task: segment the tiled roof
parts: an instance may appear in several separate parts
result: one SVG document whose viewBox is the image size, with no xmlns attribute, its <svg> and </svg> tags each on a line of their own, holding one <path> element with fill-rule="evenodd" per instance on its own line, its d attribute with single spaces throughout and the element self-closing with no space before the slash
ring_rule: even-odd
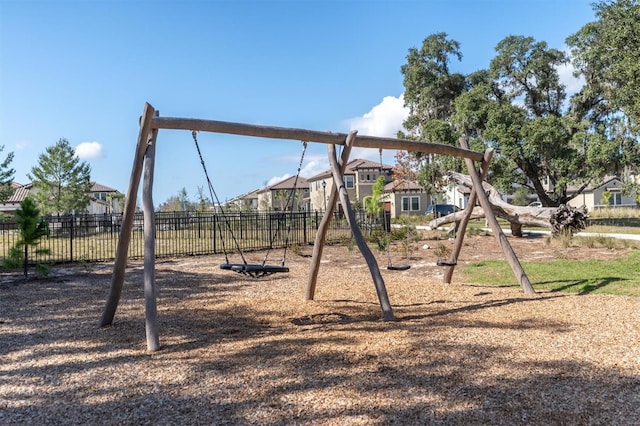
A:
<svg viewBox="0 0 640 426">
<path fill-rule="evenodd" d="M 345 169 L 345 175 L 355 174 L 356 171 L 362 169 L 380 169 L 381 165 L 383 170 L 392 170 L 393 166 L 382 164 L 367 160 L 363 159 L 355 159 L 350 161 L 347 165 Z M 332 174 L 331 170 L 328 170 L 308 178 L 308 181 L 315 181 L 323 179 L 327 179 L 331 178 Z"/>
<path fill-rule="evenodd" d="M 411 190 L 422 190 L 422 188 L 417 182 L 403 179 L 399 180 L 395 180 L 385 185 L 384 190 L 386 192 L 404 191 Z"/>
<path fill-rule="evenodd" d="M 308 188 L 308 183 L 307 179 L 299 176 L 296 184 L 296 176 L 291 177 L 283 180 L 275 184 L 257 191 L 261 193 L 269 191 L 280 190 L 291 190 L 296 188 L 301 189 Z"/>
<path fill-rule="evenodd" d="M 12 182 L 11 186 L 14 187 L 15 191 L 11 197 L 5 202 L 10 203 L 15 203 L 19 204 L 28 196 L 32 188 L 32 184 L 21 185 L 15 182 Z"/>
<path fill-rule="evenodd" d="M 584 188 L 583 192 L 588 192 L 593 191 L 614 181 L 618 184 L 621 183 L 620 179 L 616 177 L 610 176 L 605 176 L 601 181 L 593 182 L 585 188 Z M 581 187 L 577 185 L 567 185 L 567 193 L 574 193 Z"/>
<path fill-rule="evenodd" d="M 28 196 L 34 186 L 31 183 L 22 185 L 13 181 L 11 185 L 15 190 L 14 194 L 5 202 L 8 203 L 21 203 Z M 93 182 L 91 192 L 118 192 L 117 190 L 98 183 Z"/>
<path fill-rule="evenodd" d="M 95 182 L 92 182 L 92 185 L 91 192 L 118 192 L 117 190 Z"/>
</svg>

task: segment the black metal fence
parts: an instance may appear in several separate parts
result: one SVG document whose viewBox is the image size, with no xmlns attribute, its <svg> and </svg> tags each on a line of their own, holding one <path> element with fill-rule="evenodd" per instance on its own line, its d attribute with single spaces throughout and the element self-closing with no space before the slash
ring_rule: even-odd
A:
<svg viewBox="0 0 640 426">
<path fill-rule="evenodd" d="M 313 243 L 323 213 L 317 212 L 271 212 L 267 213 L 245 212 L 220 214 L 201 212 L 157 212 L 155 216 L 156 257 L 164 257 L 246 252 L 251 251 L 308 245 Z M 122 221 L 122 214 L 102 215 L 70 215 L 45 218 L 49 226 L 49 235 L 41 240 L 38 249 L 47 249 L 49 254 L 38 254 L 34 248 L 30 249 L 30 258 L 32 263 L 100 262 L 115 260 L 115 253 Z M 17 224 L 11 219 L 0 223 L 0 255 L 4 258 L 8 257 L 10 248 L 14 246 L 21 236 Z M 144 249 L 143 224 L 143 213 L 135 213 L 131 241 L 128 254 L 129 258 L 142 258 Z M 350 238 L 351 232 L 345 218 L 336 212 L 327 235 L 327 242 L 336 242 Z M 358 223 L 363 223 L 362 212 L 358 212 Z"/>
</svg>

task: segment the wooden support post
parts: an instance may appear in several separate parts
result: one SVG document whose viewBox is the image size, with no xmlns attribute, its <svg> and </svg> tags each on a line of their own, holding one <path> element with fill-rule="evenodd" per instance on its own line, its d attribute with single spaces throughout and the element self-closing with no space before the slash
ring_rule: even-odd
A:
<svg viewBox="0 0 640 426">
<path fill-rule="evenodd" d="M 344 185 L 344 178 L 337 161 L 335 145 L 329 145 L 328 150 L 334 184 L 338 189 L 338 194 L 356 243 L 366 261 L 371 273 L 385 321 L 391 321 L 395 320 L 394 314 L 390 303 L 388 297 L 383 279 L 375 257 L 366 243 L 356 222 L 354 213 L 350 203 L 346 189 Z"/>
<path fill-rule="evenodd" d="M 157 295 L 155 279 L 155 220 L 153 200 L 152 196 L 154 176 L 156 142 L 158 130 L 154 129 L 145 154 L 143 186 L 143 206 L 144 228 L 144 282 L 146 333 L 147 351 L 156 351 L 160 348 L 157 315 Z"/>
<path fill-rule="evenodd" d="M 327 206 L 317 230 L 313 248 L 311 267 L 309 273 L 305 295 L 305 300 L 313 300 L 315 295 L 316 284 L 326 236 L 338 198 L 338 190 L 336 185 L 332 185 Z M 357 135 L 357 131 L 351 131 L 345 139 L 345 146 L 339 160 L 340 173 L 344 173 L 349 158 L 353 143 Z"/>
<path fill-rule="evenodd" d="M 104 311 L 99 324 L 100 327 L 111 325 L 121 296 L 123 286 L 129 246 L 131 238 L 131 234 L 136 205 L 136 199 L 143 167 L 144 157 L 147 147 L 151 129 L 151 124 L 155 111 L 151 105 L 146 102 L 140 124 L 140 129 L 133 163 L 131 176 L 126 198 L 124 212 L 116 250 L 116 257 L 113 270 L 110 292 L 107 299 Z"/>
<path fill-rule="evenodd" d="M 505 234 L 502 230 L 494 214 L 490 203 L 483 186 L 483 182 L 473 161 L 467 158 L 465 161 L 479 202 L 485 213 L 485 217 L 495 236 L 522 289 L 528 294 L 536 294 L 532 286 Z"/>
<path fill-rule="evenodd" d="M 477 195 L 474 187 L 472 188 L 463 217 L 457 227 L 456 239 L 455 239 L 449 262 L 448 260 L 449 265 L 445 266 L 445 271 L 443 277 L 443 282 L 447 284 L 451 283 L 453 273 L 462 247 L 467 225 L 469 221 L 476 203 L 477 201 Z M 493 155 L 493 149 L 491 147 L 485 151 L 484 158 L 481 167 L 480 178 L 484 180 L 488 171 Z M 468 149 L 468 144 L 466 139 L 462 138 L 460 140 L 461 147 Z"/>
</svg>

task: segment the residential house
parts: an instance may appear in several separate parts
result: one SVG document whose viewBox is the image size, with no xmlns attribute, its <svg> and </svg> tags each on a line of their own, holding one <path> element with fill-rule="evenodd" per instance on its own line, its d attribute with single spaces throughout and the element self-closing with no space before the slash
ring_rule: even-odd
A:
<svg viewBox="0 0 640 426">
<path fill-rule="evenodd" d="M 383 202 L 385 210 L 389 211 L 391 218 L 395 218 L 401 215 L 422 215 L 428 206 L 434 202 L 429 194 L 427 194 L 421 186 L 417 182 L 404 179 L 400 179 L 387 183 L 384 188 Z"/>
<path fill-rule="evenodd" d="M 106 186 L 95 182 L 93 182 L 90 194 L 90 203 L 86 211 L 88 214 L 123 213 L 124 195 L 115 189 Z"/>
<path fill-rule="evenodd" d="M 614 207 L 636 207 L 637 205 L 635 194 L 626 195 L 622 193 L 623 186 L 623 182 L 619 179 L 615 177 L 607 177 L 600 184 L 592 185 L 586 188 L 578 195 L 569 201 L 569 205 L 577 208 L 584 205 L 590 211 L 596 209 Z M 568 187 L 568 193 L 575 192 L 576 188 Z M 610 195 L 607 202 L 604 195 L 607 190 Z"/>
<path fill-rule="evenodd" d="M 244 211 L 245 210 L 258 210 L 259 196 L 259 190 L 255 190 L 248 193 L 241 195 L 230 200 L 225 203 L 225 208 L 233 208 Z"/>
<path fill-rule="evenodd" d="M 125 197 L 117 190 L 98 183 L 93 182 L 90 194 L 90 203 L 85 212 L 89 214 L 121 213 L 123 210 L 122 206 Z M 19 207 L 21 202 L 34 190 L 32 184 L 21 185 L 15 182 L 11 184 L 15 189 L 14 193 L 5 203 L 0 203 L 0 212 L 8 213 L 12 213 Z"/>
<path fill-rule="evenodd" d="M 293 176 L 277 183 L 257 191 L 257 207 L 259 211 L 277 211 L 308 210 L 309 208 L 308 202 L 309 196 L 309 185 L 306 178 Z"/>
<path fill-rule="evenodd" d="M 371 196 L 373 187 L 379 176 L 384 176 L 386 182 L 390 182 L 393 168 L 394 167 L 362 159 L 354 159 L 347 164 L 344 174 L 344 184 L 351 202 L 363 204 L 364 198 Z M 309 186 L 309 193 L 310 209 L 317 211 L 322 211 L 326 210 L 329 195 L 334 184 L 331 171 L 329 170 L 307 179 Z"/>
<path fill-rule="evenodd" d="M 452 185 L 447 188 L 444 192 L 444 200 L 443 204 L 451 204 L 456 206 L 461 209 L 466 208 L 469 198 L 471 191 L 471 189 L 463 185 Z M 436 204 L 436 199 L 431 202 Z"/>
<path fill-rule="evenodd" d="M 14 193 L 4 202 L 0 202 L 0 213 L 12 214 L 20 207 L 20 203 L 29 195 L 32 189 L 32 185 L 30 184 L 22 185 L 16 182 L 12 182 L 10 186 L 14 189 Z"/>
</svg>

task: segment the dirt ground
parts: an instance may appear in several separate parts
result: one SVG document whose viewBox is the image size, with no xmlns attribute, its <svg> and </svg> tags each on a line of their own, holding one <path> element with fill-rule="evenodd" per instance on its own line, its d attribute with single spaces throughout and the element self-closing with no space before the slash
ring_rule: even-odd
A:
<svg viewBox="0 0 640 426">
<path fill-rule="evenodd" d="M 129 262 L 121 302 L 112 327 L 97 328 L 109 289 L 112 264 L 55 267 L 50 277 L 19 282 L 4 277 L 0 283 L 0 424 L 80 424 L 161 425 L 165 424 L 328 425 L 452 424 L 533 425 L 640 425 L 640 298 L 543 292 L 529 297 L 517 287 L 495 287 L 468 283 L 456 272 L 451 285 L 442 284 L 432 241 L 423 241 L 411 258 L 408 272 L 381 271 L 398 321 L 384 323 L 369 271 L 356 248 L 325 247 L 314 302 L 303 301 L 312 248 L 303 248 L 287 255 L 290 272 L 257 280 L 220 270 L 221 256 L 157 260 L 158 309 L 162 350 L 152 353 L 146 351 L 141 262 Z M 544 238 L 509 239 L 521 260 L 621 256 L 621 251 L 602 249 L 565 249 L 545 243 Z M 467 237 L 459 263 L 503 257 L 493 237 Z M 254 263 L 262 260 L 262 254 L 247 254 Z M 380 266 L 386 266 L 386 255 L 377 253 Z"/>
</svg>

